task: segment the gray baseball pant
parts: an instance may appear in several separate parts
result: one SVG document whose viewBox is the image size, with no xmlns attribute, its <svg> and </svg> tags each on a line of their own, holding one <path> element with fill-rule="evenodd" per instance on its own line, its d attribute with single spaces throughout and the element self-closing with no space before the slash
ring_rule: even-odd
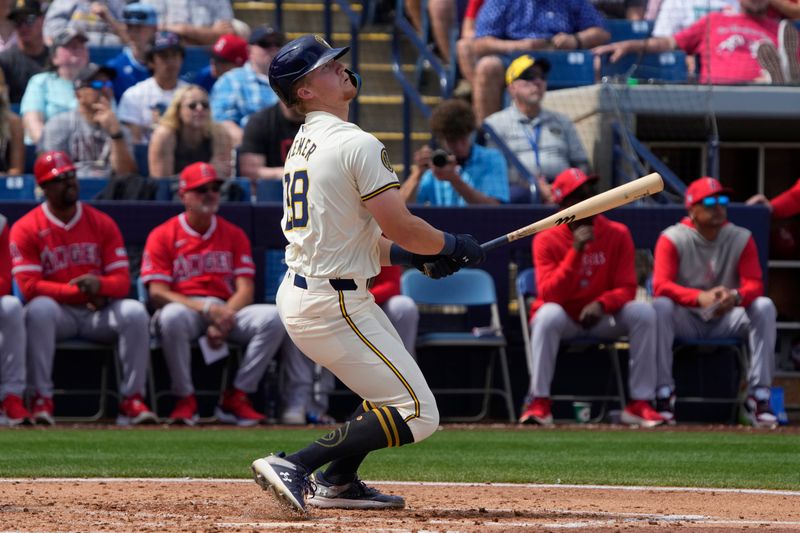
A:
<svg viewBox="0 0 800 533">
<path fill-rule="evenodd" d="M 284 340 L 286 333 L 275 306 L 266 304 L 253 304 L 240 309 L 235 316 L 235 324 L 227 339 L 231 342 L 242 346 L 247 345 L 243 359 L 240 363 L 234 382 L 234 387 L 248 393 L 256 391 L 267 367 Z M 163 307 L 154 317 L 171 379 L 173 394 L 180 398 L 195 393 L 191 375 L 191 343 L 206 333 L 209 323 L 201 314 L 180 303 L 172 302 Z"/>
<path fill-rule="evenodd" d="M 584 337 L 592 337 L 611 340 L 627 334 L 630 346 L 629 355 L 629 387 L 631 400 L 651 400 L 655 397 L 656 371 L 656 349 L 657 330 L 655 309 L 647 303 L 632 301 L 626 304 L 617 313 L 604 315 L 597 324 L 587 330 L 570 318 L 561 305 L 554 303 L 546 303 L 538 309 L 531 324 L 531 342 L 532 354 L 528 354 L 532 372 L 529 393 L 535 397 L 549 397 L 551 384 L 561 341 Z"/>
<path fill-rule="evenodd" d="M 19 299 L 14 296 L 4 295 L 0 300 L 0 400 L 11 394 L 22 397 L 26 386 L 26 342 L 23 306 Z"/>
<path fill-rule="evenodd" d="M 143 304 L 133 299 L 114 299 L 100 311 L 92 311 L 82 305 L 63 305 L 46 296 L 39 296 L 27 303 L 24 309 L 27 338 L 29 380 L 34 392 L 50 398 L 53 392 L 52 372 L 56 341 L 78 338 L 101 343 L 117 342 L 119 359 L 122 369 L 122 380 L 120 384 L 120 394 L 124 397 L 144 393 L 150 352 L 149 345 L 149 315 Z"/>
<path fill-rule="evenodd" d="M 750 361 L 748 372 L 748 383 L 751 390 L 760 387 L 770 387 L 773 377 L 776 334 L 776 309 L 772 300 L 766 297 L 757 297 L 748 308 L 736 307 L 720 318 L 706 322 L 689 308 L 675 304 L 670 298 L 660 297 L 653 301 L 659 323 L 657 347 L 658 358 L 657 375 L 657 383 L 659 388 L 667 386 L 674 391 L 674 381 L 672 372 L 673 360 L 673 345 L 675 337 L 696 338 L 735 337 L 748 338 Z"/>
<path fill-rule="evenodd" d="M 286 358 L 283 373 L 282 402 L 284 411 L 295 408 L 302 408 L 320 413 L 327 412 L 329 404 L 329 392 L 335 389 L 335 377 L 330 371 L 308 358 L 292 343 L 287 350 L 293 354 Z M 387 316 L 399 335 L 407 351 L 414 357 L 419 319 L 419 312 L 415 302 L 410 297 L 403 295 L 394 295 L 380 306 Z"/>
</svg>

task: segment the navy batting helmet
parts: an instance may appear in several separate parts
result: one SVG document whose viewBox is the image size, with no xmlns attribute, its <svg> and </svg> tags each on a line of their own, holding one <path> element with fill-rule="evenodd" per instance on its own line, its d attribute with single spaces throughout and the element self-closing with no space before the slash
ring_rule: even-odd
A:
<svg viewBox="0 0 800 533">
<path fill-rule="evenodd" d="M 314 70 L 333 60 L 338 59 L 349 51 L 350 47 L 333 48 L 320 36 L 313 34 L 307 34 L 284 45 L 272 60 L 269 70 L 269 81 L 272 88 L 283 102 L 289 107 L 297 103 L 292 90 L 293 84 Z M 347 70 L 353 84 L 358 90 L 360 83 L 360 79 L 354 72 Z"/>
</svg>

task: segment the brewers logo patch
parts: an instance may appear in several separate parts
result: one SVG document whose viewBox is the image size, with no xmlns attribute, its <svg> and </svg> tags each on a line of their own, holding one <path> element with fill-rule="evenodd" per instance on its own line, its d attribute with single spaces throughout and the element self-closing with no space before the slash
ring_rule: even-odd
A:
<svg viewBox="0 0 800 533">
<path fill-rule="evenodd" d="M 383 148 L 380 155 L 381 161 L 384 167 L 390 172 L 394 172 L 393 168 L 390 162 L 388 154 L 386 148 Z"/>
</svg>

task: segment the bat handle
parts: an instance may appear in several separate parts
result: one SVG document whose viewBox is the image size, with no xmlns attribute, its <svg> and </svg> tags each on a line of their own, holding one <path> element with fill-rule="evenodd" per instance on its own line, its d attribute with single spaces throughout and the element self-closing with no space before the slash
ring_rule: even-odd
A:
<svg viewBox="0 0 800 533">
<path fill-rule="evenodd" d="M 481 244 L 481 248 L 486 252 L 492 250 L 508 243 L 509 241 L 507 234 L 502 236 L 494 239 Z"/>
</svg>

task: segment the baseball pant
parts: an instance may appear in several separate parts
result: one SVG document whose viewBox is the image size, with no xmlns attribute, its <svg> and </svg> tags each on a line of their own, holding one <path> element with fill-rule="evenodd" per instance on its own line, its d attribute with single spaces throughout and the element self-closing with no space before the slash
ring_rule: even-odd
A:
<svg viewBox="0 0 800 533">
<path fill-rule="evenodd" d="M 235 325 L 226 339 L 233 343 L 247 346 L 234 381 L 234 387 L 244 392 L 251 393 L 256 391 L 268 365 L 285 339 L 285 331 L 277 313 L 275 306 L 266 304 L 247 305 L 235 314 Z M 180 398 L 195 393 L 191 375 L 191 343 L 206 333 L 209 323 L 201 314 L 182 304 L 173 302 L 163 307 L 154 317 L 171 379 L 173 394 Z"/>
<path fill-rule="evenodd" d="M 23 306 L 18 298 L 5 294 L 0 300 L 0 400 L 11 394 L 22 397 L 26 386 L 26 342 Z"/>
<path fill-rule="evenodd" d="M 732 337 L 747 337 L 750 355 L 750 362 L 748 372 L 748 384 L 751 389 L 770 386 L 772 382 L 776 336 L 776 309 L 771 299 L 764 297 L 758 297 L 746 308 L 737 306 L 721 317 L 706 322 L 689 308 L 675 304 L 670 298 L 660 297 L 653 301 L 659 324 L 657 347 L 658 358 L 657 375 L 657 383 L 659 388 L 667 386 L 674 391 L 674 381 L 672 372 L 673 360 L 673 345 L 675 337 L 696 338 Z"/>
<path fill-rule="evenodd" d="M 592 328 L 586 329 L 572 319 L 558 303 L 546 303 L 536 311 L 531 326 L 531 342 L 532 354 L 529 354 L 532 373 L 529 393 L 535 397 L 549 397 L 551 382 L 554 374 L 560 341 L 584 337 L 592 337 L 611 340 L 627 334 L 630 346 L 629 355 L 629 387 L 631 400 L 651 400 L 655 397 L 656 373 L 656 350 L 657 328 L 655 310 L 647 303 L 632 301 L 626 304 L 617 313 L 604 315 Z"/>
<path fill-rule="evenodd" d="M 290 349 L 292 356 L 285 358 L 282 402 L 284 411 L 297 409 L 316 412 L 320 414 L 327 412 L 329 404 L 329 394 L 335 387 L 335 378 L 331 372 L 308 358 L 293 345 Z M 380 306 L 398 333 L 407 351 L 414 356 L 419 320 L 419 312 L 415 302 L 409 296 L 397 295 L 390 298 Z"/>
<path fill-rule="evenodd" d="M 105 343 L 117 342 L 117 352 L 122 368 L 122 380 L 119 391 L 123 397 L 144 393 L 149 356 L 149 315 L 144 305 L 133 299 L 114 299 L 100 311 L 91 311 L 86 306 L 61 305 L 50 297 L 39 296 L 27 303 L 24 309 L 27 338 L 28 371 L 30 384 L 35 392 L 50 398 L 53 392 L 52 371 L 56 342 L 77 337 L 94 342 Z"/>
<path fill-rule="evenodd" d="M 290 270 L 281 284 L 277 296 L 278 309 L 288 333 L 299 349 L 315 362 L 327 368 L 356 394 L 379 407 L 386 406 L 394 407 L 408 424 L 416 442 L 432 434 L 438 426 L 439 416 L 434 397 L 413 357 L 404 346 L 402 340 L 386 315 L 369 292 L 366 279 L 354 280 L 356 288 L 352 290 L 335 290 L 328 279 L 305 278 L 305 289 L 295 285 L 295 274 Z"/>
</svg>

